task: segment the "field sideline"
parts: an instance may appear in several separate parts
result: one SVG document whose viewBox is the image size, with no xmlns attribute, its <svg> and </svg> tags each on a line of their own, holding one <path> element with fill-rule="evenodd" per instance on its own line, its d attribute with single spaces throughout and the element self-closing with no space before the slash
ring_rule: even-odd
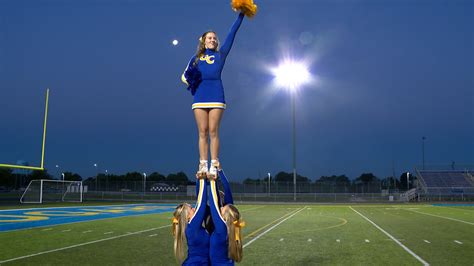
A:
<svg viewBox="0 0 474 266">
<path fill-rule="evenodd" d="M 247 225 L 243 230 L 244 240 L 244 257 L 242 265 L 402 265 L 474 265 L 474 206 L 467 205 L 463 206 L 406 205 L 275 205 L 242 205 L 238 206 Z M 80 264 L 95 265 L 176 265 L 173 255 L 170 224 L 171 212 L 159 213 L 120 217 L 11 231 L 0 232 L 0 265 L 76 265 Z M 90 206 L 83 203 L 81 207 Z M 12 207 L 1 207 L 6 210 Z"/>
</svg>

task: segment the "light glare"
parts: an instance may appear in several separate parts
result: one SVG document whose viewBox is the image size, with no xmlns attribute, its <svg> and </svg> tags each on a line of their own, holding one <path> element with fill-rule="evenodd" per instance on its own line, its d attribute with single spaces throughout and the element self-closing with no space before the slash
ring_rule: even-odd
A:
<svg viewBox="0 0 474 266">
<path fill-rule="evenodd" d="M 279 65 L 274 71 L 275 79 L 277 86 L 293 90 L 310 81 L 310 74 L 306 67 L 303 63 L 287 61 Z"/>
</svg>

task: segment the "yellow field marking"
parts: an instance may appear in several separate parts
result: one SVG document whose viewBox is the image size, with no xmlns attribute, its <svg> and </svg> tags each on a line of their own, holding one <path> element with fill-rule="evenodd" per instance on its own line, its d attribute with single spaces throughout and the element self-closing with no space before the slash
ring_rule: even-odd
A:
<svg viewBox="0 0 474 266">
<path fill-rule="evenodd" d="M 131 210 L 138 211 L 146 210 L 147 209 L 143 206 L 139 206 L 131 208 Z"/>
<path fill-rule="evenodd" d="M 248 211 L 253 210 L 260 209 L 264 207 L 266 207 L 266 205 L 262 206 L 260 206 L 247 209 L 241 210 L 240 212 Z"/>
<path fill-rule="evenodd" d="M 296 211 L 292 211 L 288 213 L 287 213 L 281 217 L 280 217 L 269 223 L 261 227 L 256 230 L 245 236 L 244 237 L 243 239 L 245 239 L 249 237 L 251 237 L 262 230 L 269 226 L 290 215 Z"/>
<path fill-rule="evenodd" d="M 286 215 L 286 217 L 277 223 L 273 225 L 267 229 L 250 240 L 244 245 L 243 244 L 243 248 L 247 247 L 248 246 L 275 228 L 284 222 L 290 219 L 294 216 L 307 208 L 307 206 L 304 206 L 304 207 L 291 213 L 290 215 Z"/>
<path fill-rule="evenodd" d="M 86 208 L 82 209 L 78 209 L 80 210 L 88 212 L 91 211 L 89 212 L 106 213 L 123 213 L 127 210 L 122 210 L 106 209 L 93 209 Z"/>
<path fill-rule="evenodd" d="M 25 212 L 24 214 L 30 215 L 47 216 L 65 216 L 69 217 L 80 216 L 90 216 L 97 215 L 100 213 L 94 212 L 79 212 L 61 211 L 35 211 L 31 212 Z"/>
<path fill-rule="evenodd" d="M 14 222 L 12 223 L 19 222 L 29 222 L 34 221 L 45 220 L 49 219 L 48 217 L 38 216 L 33 216 L 15 215 L 0 215 L 0 222 L 9 222 L 7 223 Z M 1 218 L 19 218 L 17 219 L 12 219 L 4 220 Z"/>
<path fill-rule="evenodd" d="M 292 234 L 296 233 L 309 232 L 326 230 L 338 227 L 343 226 L 349 222 L 346 219 L 338 217 L 334 217 L 330 216 L 318 215 L 324 217 L 329 217 L 341 220 L 341 223 L 327 227 L 320 228 L 316 229 L 312 229 L 295 231 L 287 232 L 283 233 L 279 233 L 279 235 L 286 234 Z"/>
</svg>

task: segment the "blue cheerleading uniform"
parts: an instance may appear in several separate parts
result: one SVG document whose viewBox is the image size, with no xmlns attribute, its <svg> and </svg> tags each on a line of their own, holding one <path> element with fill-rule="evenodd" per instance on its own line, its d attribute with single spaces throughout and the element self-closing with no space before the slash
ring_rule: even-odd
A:
<svg viewBox="0 0 474 266">
<path fill-rule="evenodd" d="M 218 197 L 216 183 L 213 179 L 210 183 L 211 190 L 210 203 L 211 215 L 215 228 L 210 237 L 210 259 L 211 265 L 234 265 L 234 261 L 228 257 L 228 236 L 226 223 L 220 213 L 220 209 L 218 203 Z"/>
<path fill-rule="evenodd" d="M 194 97 L 192 109 L 201 108 L 218 108 L 225 109 L 226 105 L 224 93 L 224 89 L 222 84 L 221 75 L 225 62 L 234 41 L 235 36 L 243 20 L 244 14 L 240 13 L 237 19 L 234 23 L 222 46 L 218 51 L 206 49 L 203 56 L 197 61 L 197 69 L 200 73 L 197 87 L 192 89 Z M 188 85 L 194 82 L 186 79 L 185 73 L 190 69 L 196 67 L 194 63 L 197 56 L 193 56 L 189 62 L 185 72 L 182 76 L 182 81 Z M 197 76 L 193 74 L 192 76 Z"/>
<path fill-rule="evenodd" d="M 198 265 L 205 266 L 209 265 L 209 255 L 210 237 L 208 233 L 202 226 L 203 221 L 205 217 L 207 198 L 207 185 L 205 181 L 201 179 L 199 182 L 199 191 L 195 208 L 196 210 L 194 216 L 190 220 L 186 228 L 185 232 L 187 241 L 188 249 L 188 255 L 186 259 L 182 265 Z"/>
<path fill-rule="evenodd" d="M 222 170 L 218 171 L 218 175 L 224 188 L 224 199 L 223 206 L 227 205 L 228 204 L 234 204 L 233 199 L 232 193 L 230 187 L 230 185 L 227 178 L 226 177 L 223 170 L 221 169 Z"/>
<path fill-rule="evenodd" d="M 219 207 L 224 206 L 228 204 L 234 204 L 233 199 L 232 193 L 230 187 L 230 185 L 222 169 L 218 171 L 218 176 L 219 176 L 224 189 L 224 198 L 222 203 L 221 201 L 221 197 L 218 197 L 218 205 Z M 213 232 L 215 227 L 214 226 L 212 219 L 213 218 L 209 219 L 211 214 L 210 213 L 210 209 L 209 205 L 206 206 L 205 219 L 205 226 L 208 233 L 212 233 Z M 198 194 L 199 187 L 200 186 L 196 185 L 196 194 Z M 207 181 L 208 186 L 209 186 L 209 182 Z"/>
</svg>

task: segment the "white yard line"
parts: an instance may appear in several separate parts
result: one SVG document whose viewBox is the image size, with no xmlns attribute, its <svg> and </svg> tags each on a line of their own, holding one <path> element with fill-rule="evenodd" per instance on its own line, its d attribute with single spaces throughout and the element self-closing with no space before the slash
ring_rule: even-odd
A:
<svg viewBox="0 0 474 266">
<path fill-rule="evenodd" d="M 474 223 L 461 220 L 453 218 L 443 216 L 432 214 L 422 212 L 409 209 L 406 209 L 406 210 L 417 213 L 425 215 L 427 215 L 431 216 L 445 219 L 455 221 L 472 225 L 474 225 Z"/>
<path fill-rule="evenodd" d="M 349 206 L 351 210 L 352 210 L 358 214 L 373 225 L 382 232 L 389 237 L 406 251 L 411 255 L 414 257 L 424 265 L 429 265 L 429 263 L 424 260 L 419 256 L 416 254 L 390 234 L 376 224 L 365 216 L 351 207 L 352 206 Z"/>
<path fill-rule="evenodd" d="M 282 220 L 276 224 L 260 234 L 245 244 L 243 247 L 244 248 L 248 246 L 259 238 L 272 230 L 282 223 L 296 215 L 296 214 L 300 212 L 306 208 L 306 206 L 305 206 L 292 214 L 286 218 Z M 282 239 L 279 240 L 282 241 Z"/>
<path fill-rule="evenodd" d="M 461 241 L 455 240 L 453 241 L 458 244 L 463 244 Z"/>
<path fill-rule="evenodd" d="M 83 246 L 101 242 L 115 239 L 124 237 L 143 233 L 168 227 L 172 226 L 170 225 L 166 225 L 160 227 L 148 229 L 140 231 L 112 237 L 96 240 L 79 244 L 69 246 L 51 250 L 41 252 L 23 256 L 18 257 L 1 261 L 0 260 L 0 264 L 15 261 L 32 257 L 36 256 L 50 253 L 69 249 Z"/>
</svg>

